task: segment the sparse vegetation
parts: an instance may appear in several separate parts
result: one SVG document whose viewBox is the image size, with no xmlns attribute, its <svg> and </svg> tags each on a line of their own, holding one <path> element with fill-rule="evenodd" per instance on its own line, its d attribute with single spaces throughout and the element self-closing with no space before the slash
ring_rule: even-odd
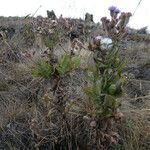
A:
<svg viewBox="0 0 150 150">
<path fill-rule="evenodd" d="M 52 75 L 53 70 L 52 66 L 43 60 L 41 59 L 37 61 L 36 66 L 33 70 L 32 68 L 32 75 L 35 76 L 39 77 L 50 78 L 51 73 Z"/>
<path fill-rule="evenodd" d="M 58 62 L 58 64 L 56 68 L 60 76 L 65 76 L 68 72 L 72 71 L 77 68 L 80 64 L 80 58 L 76 57 L 71 58 L 71 56 L 66 54 L 62 56 Z"/>
<path fill-rule="evenodd" d="M 123 60 L 122 61 L 119 55 L 119 50 L 116 46 L 112 46 L 112 49 L 109 50 L 106 55 L 101 58 L 97 56 L 95 59 L 95 60 L 97 64 L 96 70 L 93 72 L 89 78 L 92 83 L 92 87 L 85 89 L 86 92 L 89 97 L 95 101 L 98 106 L 99 113 L 103 116 L 112 116 L 114 112 L 114 110 L 120 105 L 118 104 L 117 103 L 117 98 L 122 95 L 122 89 L 126 81 L 126 77 L 123 74 L 122 75 L 125 64 Z"/>
<path fill-rule="evenodd" d="M 150 134 L 149 121 L 149 88 L 150 90 L 149 81 L 149 54 L 150 44 L 145 48 L 145 44 L 138 42 L 131 47 L 133 41 L 127 41 L 123 39 L 131 40 L 132 35 L 127 33 L 126 27 L 132 13 L 122 13 L 114 6 L 109 8 L 111 18 L 110 20 L 105 17 L 101 19 L 102 25 L 93 23 L 93 15 L 86 14 L 86 21 L 60 17 L 58 20 L 53 11 L 47 12 L 49 18 L 45 18 L 38 16 L 37 18 L 29 17 L 22 20 L 23 28 L 16 29 L 12 38 L 6 40 L 1 37 L 0 53 L 0 57 L 4 61 L 0 61 L 0 107 L 1 111 L 0 116 L 0 149 L 36 149 L 41 150 L 46 149 L 53 150 L 57 149 L 76 150 L 100 150 L 135 150 L 145 150 L 150 148 L 149 138 Z M 41 42 L 44 46 L 37 46 L 35 41 L 37 35 L 41 38 Z M 17 57 L 17 61 L 12 61 L 11 57 L 14 47 L 17 48 L 13 56 Z M 23 46 L 27 41 L 31 42 L 30 46 Z M 84 56 L 90 57 L 85 60 L 88 64 L 84 65 Z M 82 34 L 78 28 L 81 28 L 82 23 Z M 0 34 L 3 38 L 3 30 Z M 92 25 L 87 24 L 90 20 Z M 127 49 L 123 50 L 125 44 Z M 18 27 L 17 23 L 13 27 Z M 136 57 L 133 62 L 132 57 Z M 141 35 L 135 34 L 140 37 L 141 40 Z M 12 23 L 12 17 L 10 22 Z"/>
</svg>

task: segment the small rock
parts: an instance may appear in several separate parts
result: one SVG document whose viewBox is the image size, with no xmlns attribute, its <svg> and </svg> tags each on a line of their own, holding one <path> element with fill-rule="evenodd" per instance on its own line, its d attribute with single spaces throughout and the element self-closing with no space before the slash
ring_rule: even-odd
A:
<svg viewBox="0 0 150 150">
<path fill-rule="evenodd" d="M 96 127 L 96 121 L 91 121 L 90 126 L 92 127 Z"/>
</svg>

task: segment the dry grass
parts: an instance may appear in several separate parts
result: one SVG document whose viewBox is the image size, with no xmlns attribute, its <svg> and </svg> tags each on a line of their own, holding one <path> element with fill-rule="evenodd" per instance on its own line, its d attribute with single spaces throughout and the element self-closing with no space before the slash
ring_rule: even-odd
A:
<svg viewBox="0 0 150 150">
<path fill-rule="evenodd" d="M 125 150 L 133 150 L 137 149 L 138 150 L 142 150 L 149 149 L 150 143 L 149 138 L 150 140 L 150 123 L 145 119 L 145 115 L 149 115 L 150 113 L 142 113 L 142 111 L 134 111 L 133 109 L 132 113 L 130 112 L 124 113 L 124 115 L 128 116 L 124 121 L 121 125 L 120 123 L 119 131 L 121 136 L 121 147 Z"/>
<path fill-rule="evenodd" d="M 81 90 L 86 86 L 85 78 L 82 71 L 79 70 L 66 77 L 61 83 L 60 88 L 58 88 L 56 94 L 52 94 L 50 90 L 55 82 L 53 79 L 44 80 L 40 78 L 33 78 L 30 73 L 30 69 L 34 66 L 35 62 L 39 57 L 41 51 L 39 50 L 32 59 L 26 58 L 18 62 L 10 61 L 10 59 L 4 59 L 5 62 L 0 62 L 0 118 L 0 146 L 3 145 L 10 149 L 34 149 L 32 148 L 41 149 L 62 149 L 65 147 L 70 150 L 83 149 L 93 149 L 97 146 L 101 147 L 102 150 L 106 150 L 109 143 L 106 139 L 111 137 L 106 133 L 104 134 L 100 131 L 94 128 L 96 122 L 94 119 L 96 115 L 93 103 L 87 99 Z M 121 124 L 117 125 L 117 130 L 113 128 L 114 132 L 118 130 L 120 137 L 119 144 L 111 149 L 120 150 L 145 150 L 150 148 L 150 143 L 149 139 L 150 127 L 149 117 L 150 115 L 149 90 L 148 81 L 133 79 L 133 84 L 128 85 L 131 89 L 126 90 L 126 94 L 124 99 L 122 102 L 122 111 L 125 117 Z M 149 46 L 142 43 L 138 44 L 137 43 L 129 44 L 128 49 L 122 53 L 128 60 L 128 66 L 142 66 L 148 63 L 150 58 L 149 54 Z M 10 47 L 13 42 L 18 45 L 23 53 L 26 49 L 21 47 L 21 43 L 14 38 L 10 43 Z M 102 131 L 107 125 L 103 120 L 100 124 Z M 85 50 L 80 50 L 84 57 L 88 57 L 90 54 L 85 52 Z M 3 24 L 14 24 L 15 21 L 11 18 L 10 22 L 3 22 Z M 36 47 L 28 48 L 31 52 L 36 50 Z M 88 59 L 86 65 L 82 58 L 83 65 L 83 69 L 88 63 Z M 7 50 L 8 47 L 3 45 L 3 51 Z M 17 27 L 20 27 L 19 20 L 16 21 Z M 139 93 L 135 90 L 141 91 L 141 95 L 135 95 Z M 142 99 L 142 103 L 138 102 L 137 99 Z M 60 97 L 62 92 L 64 97 Z M 0 55 L 3 57 L 1 50 Z M 30 18 L 27 22 L 31 22 Z M 86 98 L 86 102 L 82 100 Z M 107 135 L 107 138 L 103 137 Z"/>
</svg>

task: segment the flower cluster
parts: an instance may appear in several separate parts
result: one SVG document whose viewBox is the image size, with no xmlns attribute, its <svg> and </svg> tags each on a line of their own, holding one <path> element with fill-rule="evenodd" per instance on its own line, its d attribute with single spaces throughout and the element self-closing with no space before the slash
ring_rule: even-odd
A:
<svg viewBox="0 0 150 150">
<path fill-rule="evenodd" d="M 125 13 L 126 12 L 122 12 L 119 17 L 120 10 L 117 8 L 113 6 L 112 6 L 110 7 L 109 8 L 111 19 L 109 19 L 106 17 L 102 17 L 101 19 L 103 27 L 108 37 L 109 35 L 114 41 L 115 39 L 115 41 L 120 39 L 126 35 L 126 27 L 128 23 L 130 18 L 133 15 L 129 12 Z"/>
<path fill-rule="evenodd" d="M 109 7 L 110 14 L 112 18 L 116 19 L 118 14 L 120 13 L 120 10 L 114 6 L 110 6 L 112 7 Z"/>
</svg>

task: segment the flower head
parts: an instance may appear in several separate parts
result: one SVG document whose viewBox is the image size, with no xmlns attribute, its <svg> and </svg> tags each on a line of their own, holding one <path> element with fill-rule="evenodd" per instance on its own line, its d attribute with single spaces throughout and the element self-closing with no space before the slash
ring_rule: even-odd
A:
<svg viewBox="0 0 150 150">
<path fill-rule="evenodd" d="M 112 6 L 108 8 L 109 11 L 114 12 L 117 8 L 114 6 Z"/>
<path fill-rule="evenodd" d="M 119 12 L 120 14 L 120 10 L 116 8 L 114 11 L 114 12 L 118 14 Z"/>
<path fill-rule="evenodd" d="M 113 13 L 118 13 L 116 14 L 120 13 L 120 11 L 117 7 L 113 6 L 111 6 L 111 8 L 110 6 L 108 10 Z"/>
</svg>

